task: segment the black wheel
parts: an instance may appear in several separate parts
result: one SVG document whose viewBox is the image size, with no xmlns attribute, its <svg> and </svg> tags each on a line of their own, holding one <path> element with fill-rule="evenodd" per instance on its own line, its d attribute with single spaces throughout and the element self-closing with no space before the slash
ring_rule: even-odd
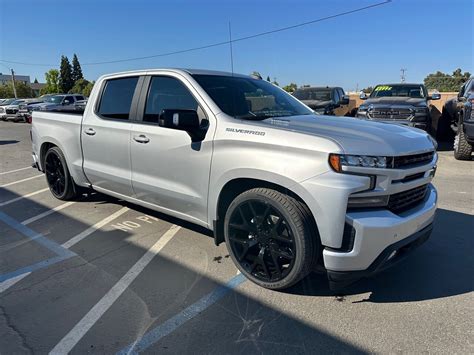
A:
<svg viewBox="0 0 474 355">
<path fill-rule="evenodd" d="M 291 286 L 306 276 L 311 270 L 317 259 L 316 253 L 319 243 L 319 237 L 306 207 L 291 197 L 274 190 L 263 188 L 256 188 L 245 192 L 236 197 L 227 210 L 224 223 L 224 231 L 227 248 L 234 262 L 240 271 L 249 279 L 259 285 L 271 289 L 283 289 Z"/>
<path fill-rule="evenodd" d="M 77 189 L 68 170 L 64 155 L 58 147 L 51 147 L 46 153 L 44 161 L 44 169 L 48 185 L 52 194 L 57 198 L 61 200 L 72 200 L 77 194 Z"/>
<path fill-rule="evenodd" d="M 472 145 L 467 142 L 463 129 L 461 119 L 458 125 L 457 133 L 454 140 L 454 155 L 455 159 L 460 160 L 471 160 L 471 156 L 473 149 Z"/>
</svg>

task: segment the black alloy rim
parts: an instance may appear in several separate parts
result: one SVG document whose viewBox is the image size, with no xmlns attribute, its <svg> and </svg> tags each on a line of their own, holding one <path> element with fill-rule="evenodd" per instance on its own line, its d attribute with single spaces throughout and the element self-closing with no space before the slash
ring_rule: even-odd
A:
<svg viewBox="0 0 474 355">
<path fill-rule="evenodd" d="M 228 237 L 233 254 L 242 268 L 257 279 L 266 282 L 278 282 L 287 276 L 293 267 L 296 255 L 293 233 L 286 220 L 272 205 L 259 200 L 248 200 L 237 206 L 230 217 L 228 228 Z"/>
<path fill-rule="evenodd" d="M 53 153 L 48 155 L 46 158 L 45 167 L 46 177 L 51 190 L 52 190 L 55 195 L 60 196 L 64 193 L 65 189 L 66 182 L 64 168 L 59 158 L 56 154 Z"/>
</svg>

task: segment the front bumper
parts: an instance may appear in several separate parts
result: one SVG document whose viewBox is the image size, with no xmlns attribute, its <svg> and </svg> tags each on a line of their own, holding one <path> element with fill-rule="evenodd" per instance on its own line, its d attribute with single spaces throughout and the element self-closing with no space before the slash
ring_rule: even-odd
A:
<svg viewBox="0 0 474 355">
<path fill-rule="evenodd" d="M 346 222 L 355 229 L 354 245 L 351 251 L 343 252 L 328 248 L 323 249 L 323 260 L 331 280 L 340 279 L 350 279 L 351 282 L 380 270 L 379 262 L 379 258 L 386 253 L 387 248 L 392 248 L 399 245 L 404 246 L 406 241 L 410 241 L 411 236 L 415 235 L 432 224 L 434 219 L 437 203 L 437 193 L 434 187 L 429 183 L 427 193 L 422 203 L 409 210 L 396 215 L 387 209 L 368 210 L 346 213 Z M 337 276 L 348 273 L 353 276 Z"/>
</svg>

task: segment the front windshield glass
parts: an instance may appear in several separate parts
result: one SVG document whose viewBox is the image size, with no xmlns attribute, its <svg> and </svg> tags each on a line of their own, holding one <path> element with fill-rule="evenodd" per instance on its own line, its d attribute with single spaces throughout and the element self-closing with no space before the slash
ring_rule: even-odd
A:
<svg viewBox="0 0 474 355">
<path fill-rule="evenodd" d="M 294 96 L 300 100 L 309 100 L 326 101 L 330 101 L 331 99 L 331 90 L 329 89 L 317 89 L 311 88 L 313 89 L 301 89 L 297 90 L 293 93 L 293 97 Z"/>
<path fill-rule="evenodd" d="M 25 101 L 23 100 L 16 100 L 12 102 L 11 101 L 11 105 L 18 105 L 23 102 Z"/>
<path fill-rule="evenodd" d="M 370 96 L 371 98 L 384 97 L 400 97 L 421 98 L 425 98 L 425 93 L 422 85 L 379 85 L 375 87 Z"/>
<path fill-rule="evenodd" d="M 15 99 L 8 99 L 4 101 L 0 104 L 3 105 L 8 105 L 15 101 Z"/>
<path fill-rule="evenodd" d="M 242 77 L 223 76 L 213 75 L 192 75 L 195 79 L 219 107 L 222 111 L 231 116 L 236 118 L 255 119 L 263 119 L 273 117 L 279 117 L 299 115 L 309 115 L 314 113 L 294 98 L 274 85 L 264 80 Z"/>
</svg>

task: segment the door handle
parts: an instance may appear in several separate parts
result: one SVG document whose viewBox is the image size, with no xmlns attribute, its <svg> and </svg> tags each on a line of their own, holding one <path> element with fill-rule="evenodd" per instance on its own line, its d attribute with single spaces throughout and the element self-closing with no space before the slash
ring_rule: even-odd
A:
<svg viewBox="0 0 474 355">
<path fill-rule="evenodd" d="M 133 138 L 136 142 L 145 144 L 149 142 L 150 140 L 149 138 L 144 135 L 140 135 L 138 136 L 134 136 Z"/>
<path fill-rule="evenodd" d="M 96 131 L 94 129 L 90 128 L 89 128 L 85 130 L 84 129 L 84 133 L 88 135 L 92 136 L 96 134 Z"/>
</svg>

